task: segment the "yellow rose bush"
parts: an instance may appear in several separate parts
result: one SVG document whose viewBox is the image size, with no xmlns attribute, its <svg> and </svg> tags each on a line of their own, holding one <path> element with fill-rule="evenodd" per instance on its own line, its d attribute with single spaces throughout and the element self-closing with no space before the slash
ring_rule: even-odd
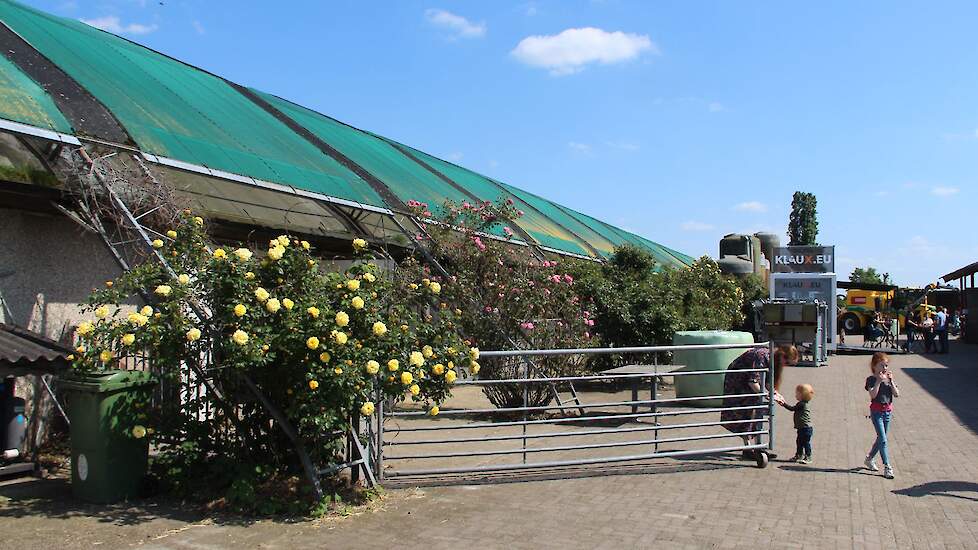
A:
<svg viewBox="0 0 978 550">
<path fill-rule="evenodd" d="M 269 417 L 244 383 L 245 377 L 292 423 L 308 452 L 319 462 L 333 461 L 342 446 L 341 436 L 351 418 L 375 416 L 375 403 L 411 399 L 427 410 L 435 410 L 449 395 L 456 373 L 446 376 L 446 363 L 464 363 L 471 350 L 457 333 L 462 324 L 454 310 L 440 310 L 434 291 L 412 291 L 403 280 L 377 268 L 367 244 L 349 245 L 357 260 L 344 273 L 320 270 L 313 245 L 285 235 L 273 239 L 267 248 L 254 250 L 241 246 L 226 246 L 218 252 L 208 246 L 202 224 L 186 213 L 175 227 L 163 228 L 177 234 L 158 250 L 171 261 L 172 272 L 152 261 L 142 264 L 89 297 L 91 319 L 79 326 L 74 368 L 82 373 L 124 366 L 136 356 L 148 358 L 154 371 L 173 384 L 185 384 L 188 365 L 209 371 L 215 390 L 182 404 L 175 402 L 180 415 L 158 413 L 153 439 L 162 449 L 192 447 L 200 457 L 219 455 L 240 462 L 285 469 L 295 464 L 283 432 L 268 421 Z M 123 305 L 146 295 L 154 301 L 145 315 Z M 441 281 L 439 292 L 444 293 L 452 286 Z"/>
</svg>

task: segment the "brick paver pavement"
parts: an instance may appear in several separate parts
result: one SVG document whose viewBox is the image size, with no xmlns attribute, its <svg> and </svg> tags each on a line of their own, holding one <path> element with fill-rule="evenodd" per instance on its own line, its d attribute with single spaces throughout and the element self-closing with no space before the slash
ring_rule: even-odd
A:
<svg viewBox="0 0 978 550">
<path fill-rule="evenodd" d="M 835 356 L 826 368 L 797 368 L 786 370 L 785 389 L 803 381 L 814 384 L 815 463 L 805 466 L 775 461 L 764 471 L 728 457 L 658 461 L 644 473 L 581 478 L 399 490 L 379 509 L 345 520 L 288 524 L 266 521 L 245 525 L 213 524 L 171 519 L 126 526 L 100 523 L 98 518 L 72 518 L 74 528 L 45 529 L 43 520 L 11 525 L 17 503 L 0 504 L 0 530 L 8 534 L 33 524 L 37 538 L 20 539 L 30 546 L 71 545 L 67 532 L 82 530 L 87 538 L 118 547 L 130 542 L 152 548 L 214 548 L 231 546 L 273 548 L 633 548 L 978 548 L 978 413 L 975 396 L 978 391 L 978 347 L 955 345 L 950 356 L 896 356 L 892 362 L 903 395 L 897 400 L 891 437 L 891 451 L 898 478 L 888 481 L 859 467 L 873 439 L 863 382 L 868 372 L 868 356 Z M 776 448 L 785 457 L 795 449 L 789 411 L 779 410 Z"/>
</svg>

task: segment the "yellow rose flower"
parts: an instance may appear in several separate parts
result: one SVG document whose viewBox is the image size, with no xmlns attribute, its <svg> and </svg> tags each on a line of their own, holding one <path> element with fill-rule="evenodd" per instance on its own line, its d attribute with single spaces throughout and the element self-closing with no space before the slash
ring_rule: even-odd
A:
<svg viewBox="0 0 978 550">
<path fill-rule="evenodd" d="M 287 310 L 292 310 L 294 306 L 294 302 L 290 299 L 289 298 L 285 298 L 283 299 L 282 300 L 282 306 Z"/>
<path fill-rule="evenodd" d="M 473 347 L 469 349 L 469 355 L 470 359 L 475 360 L 479 359 L 480 353 L 479 349 L 477 347 Z"/>
<path fill-rule="evenodd" d="M 263 302 L 268 299 L 270 295 L 267 290 L 259 286 L 254 292 L 255 296 L 259 301 Z"/>
<path fill-rule="evenodd" d="M 172 290 L 172 288 L 168 285 L 160 285 L 156 287 L 154 292 L 158 295 L 165 297 L 169 296 Z"/>
<path fill-rule="evenodd" d="M 154 310 L 151 306 L 147 305 L 141 308 L 139 312 L 142 316 L 149 317 L 153 315 L 154 314 Z"/>
<path fill-rule="evenodd" d="M 240 317 L 244 316 L 247 312 L 247 307 L 242 304 L 238 304 L 233 307 L 233 312 L 235 316 Z"/>
<path fill-rule="evenodd" d="M 148 322 L 148 318 L 136 312 L 132 312 L 127 316 L 128 321 L 133 324 L 139 326 L 143 326 Z"/>
<path fill-rule="evenodd" d="M 193 220 L 196 225 L 201 226 L 205 223 L 204 222 L 203 218 L 199 217 L 194 217 Z"/>
<path fill-rule="evenodd" d="M 304 240 L 300 241 L 300 244 L 304 250 L 309 250 L 311 247 L 310 243 L 307 241 Z"/>
<path fill-rule="evenodd" d="M 429 415 L 433 417 L 438 415 L 440 411 L 439 407 L 436 405 L 434 406 L 433 406 L 429 409 L 428 414 Z"/>
<path fill-rule="evenodd" d="M 132 433 L 133 437 L 137 439 L 143 439 L 147 434 L 146 428 L 140 425 L 133 426 Z"/>
<path fill-rule="evenodd" d="M 338 367 L 337 367 L 335 368 L 334 369 L 334 374 L 336 374 L 338 375 L 343 373 L 344 372 L 342 368 Z"/>
<path fill-rule="evenodd" d="M 373 375 L 378 373 L 380 366 L 378 362 L 374 360 L 371 360 L 367 362 L 365 369 L 368 374 Z"/>
<path fill-rule="evenodd" d="M 187 331 L 186 335 L 186 339 L 191 342 L 198 341 L 201 337 L 201 331 L 196 328 L 192 328 Z"/>
<path fill-rule="evenodd" d="M 113 285 L 114 284 L 113 281 L 109 280 L 111 281 L 106 281 L 105 284 L 106 287 L 111 288 Z"/>
<path fill-rule="evenodd" d="M 341 311 L 336 314 L 335 319 L 336 324 L 341 327 L 344 327 L 348 325 L 350 320 L 349 315 L 345 312 Z"/>
<path fill-rule="evenodd" d="M 312 306 L 308 308 L 307 307 L 307 312 L 310 316 L 314 318 L 318 318 L 320 314 L 320 310 L 316 307 Z"/>
<path fill-rule="evenodd" d="M 436 375 L 441 375 L 445 372 L 445 368 L 443 364 L 440 363 L 436 364 L 432 367 L 432 372 Z"/>
<path fill-rule="evenodd" d="M 314 350 L 318 348 L 320 344 L 318 337 L 312 336 L 306 339 L 306 345 L 310 350 Z"/>
<path fill-rule="evenodd" d="M 121 339 L 121 343 L 126 346 L 128 346 L 132 345 L 135 341 L 135 335 L 131 333 L 126 333 Z"/>
<path fill-rule="evenodd" d="M 109 308 L 103 305 L 99 307 L 94 311 L 94 315 L 99 319 L 103 319 L 107 317 L 109 313 Z"/>
<path fill-rule="evenodd" d="M 174 239 L 177 237 L 177 232 L 173 230 L 168 230 L 166 233 L 166 234 L 169 238 Z"/>
<path fill-rule="evenodd" d="M 419 395 L 421 390 L 419 385 L 415 384 L 412 384 L 409 388 L 410 393 L 415 396 Z"/>
<path fill-rule="evenodd" d="M 409 328 L 408 325 L 404 324 L 403 324 L 399 327 L 402 332 L 407 332 Z"/>
<path fill-rule="evenodd" d="M 410 352 L 409 363 L 413 366 L 417 366 L 419 367 L 425 364 L 425 359 L 422 353 L 417 351 Z"/>
<path fill-rule="evenodd" d="M 187 274 L 180 274 L 177 279 L 180 285 L 187 285 L 190 281 L 190 276 Z"/>
<path fill-rule="evenodd" d="M 226 258 L 226 252 L 223 248 L 219 248 L 213 251 L 213 257 L 217 259 L 222 259 Z"/>
<path fill-rule="evenodd" d="M 355 238 L 352 243 L 355 251 L 361 251 L 367 248 L 368 244 L 366 240 L 359 238 Z"/>
<path fill-rule="evenodd" d="M 76 347 L 76 352 L 80 354 L 84 354 L 86 351 L 86 347 L 82 345 L 80 345 Z"/>
<path fill-rule="evenodd" d="M 411 384 L 413 381 L 413 377 L 411 373 L 407 371 L 405 371 L 401 373 L 400 378 L 402 384 L 407 385 Z"/>
<path fill-rule="evenodd" d="M 429 345 L 427 345 L 422 348 L 422 353 L 426 359 L 430 359 L 434 356 L 434 352 L 432 347 Z"/>
<path fill-rule="evenodd" d="M 281 259 L 285 252 L 285 248 L 282 246 L 276 246 L 268 249 L 268 257 L 272 260 L 276 261 Z"/>
<path fill-rule="evenodd" d="M 290 244 L 290 240 L 288 236 L 286 235 L 281 235 L 275 240 L 278 242 L 279 246 L 286 247 Z"/>
<path fill-rule="evenodd" d="M 308 382 L 308 385 L 311 390 L 316 390 L 319 386 L 319 384 L 317 380 L 312 380 Z"/>
<path fill-rule="evenodd" d="M 320 361 L 324 363 L 328 363 L 331 359 L 331 355 L 327 352 L 322 352 L 319 356 Z"/>
<path fill-rule="evenodd" d="M 355 291 L 359 289 L 360 287 L 360 281 L 357 279 L 351 279 L 346 282 L 346 288 L 351 291 Z"/>
<path fill-rule="evenodd" d="M 451 384 L 455 382 L 457 378 L 457 375 L 455 370 L 448 370 L 445 374 L 445 379 L 448 384 Z"/>
<path fill-rule="evenodd" d="M 372 283 L 376 281 L 376 276 L 371 273 L 368 272 L 363 275 L 363 278 L 367 281 Z"/>
<path fill-rule="evenodd" d="M 377 336 L 383 336 L 387 331 L 386 325 L 382 322 L 378 322 L 380 321 L 374 323 L 372 327 L 373 333 Z"/>
<path fill-rule="evenodd" d="M 66 356 L 66 360 L 70 361 L 74 361 L 75 360 L 75 356 L 74 354 L 70 354 Z"/>
<path fill-rule="evenodd" d="M 158 249 L 163 247 L 164 246 L 164 242 L 160 239 L 154 239 L 151 244 L 152 244 L 153 248 L 154 248 Z"/>
<path fill-rule="evenodd" d="M 478 374 L 479 371 L 481 367 L 480 367 L 479 363 L 475 361 L 471 361 L 470 364 L 470 371 L 474 374 Z"/>
<path fill-rule="evenodd" d="M 266 303 L 265 308 L 271 313 L 276 313 L 280 309 L 281 305 L 280 301 L 275 298 L 270 298 Z"/>
<path fill-rule="evenodd" d="M 413 290 L 417 290 L 418 289 L 418 285 L 414 283 L 412 283 L 408 285 L 409 289 Z"/>
<path fill-rule="evenodd" d="M 235 331 L 232 335 L 232 339 L 236 344 L 241 345 L 245 345 L 249 339 L 249 335 L 241 329 Z"/>
<path fill-rule="evenodd" d="M 343 332 L 335 331 L 332 335 L 334 340 L 337 344 L 342 345 L 346 344 L 348 340 L 348 336 Z"/>
<path fill-rule="evenodd" d="M 353 308 L 358 310 L 363 308 L 365 304 L 364 300 L 360 297 L 356 296 L 351 300 L 351 304 Z"/>
<path fill-rule="evenodd" d="M 100 353 L 99 357 L 100 359 L 103 363 L 107 363 L 112 360 L 113 356 L 114 356 L 113 352 L 108 350 L 105 350 Z"/>
<path fill-rule="evenodd" d="M 241 261 L 247 261 L 252 258 L 253 254 L 249 249 L 245 248 L 239 248 L 234 251 L 235 256 Z"/>
<path fill-rule="evenodd" d="M 441 287 L 441 285 L 437 282 L 431 282 L 428 288 L 432 293 L 436 294 L 440 293 Z"/>
<path fill-rule="evenodd" d="M 375 405 L 371 402 L 365 402 L 360 409 L 361 414 L 365 416 L 371 416 L 375 410 Z"/>
<path fill-rule="evenodd" d="M 399 360 L 395 359 L 392 359 L 387 362 L 387 367 L 389 371 L 393 372 L 399 370 Z"/>
<path fill-rule="evenodd" d="M 255 274 L 254 273 L 249 271 L 244 274 L 244 278 L 247 280 L 252 280 L 255 278 Z"/>
<path fill-rule="evenodd" d="M 86 335 L 90 333 L 94 330 L 94 326 L 91 322 L 85 321 L 78 325 L 77 329 L 77 333 L 82 336 Z"/>
</svg>

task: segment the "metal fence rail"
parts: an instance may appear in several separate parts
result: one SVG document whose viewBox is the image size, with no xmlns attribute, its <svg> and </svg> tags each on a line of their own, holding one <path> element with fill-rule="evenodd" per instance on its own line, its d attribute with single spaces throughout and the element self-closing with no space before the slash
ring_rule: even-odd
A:
<svg viewBox="0 0 978 550">
<path fill-rule="evenodd" d="M 379 408 L 376 426 L 369 427 L 372 462 L 378 479 L 487 473 L 647 461 L 659 458 L 692 456 L 752 450 L 758 466 L 765 467 L 773 439 L 773 383 L 773 360 L 767 369 L 744 369 L 738 372 L 760 373 L 762 381 L 760 392 L 683 397 L 657 395 L 657 383 L 663 376 L 686 377 L 723 376 L 726 371 L 706 370 L 673 372 L 660 365 L 634 365 L 636 371 L 646 367 L 649 372 L 537 376 L 526 360 L 516 376 L 503 379 L 472 378 L 455 383 L 455 387 L 482 387 L 505 384 L 524 388 L 522 405 L 497 408 L 443 408 L 435 420 L 422 411 Z M 689 350 L 753 349 L 769 347 L 769 343 L 698 345 L 576 349 L 483 351 L 482 358 L 513 358 L 636 353 L 643 354 Z M 607 393 L 608 387 L 621 382 L 632 383 L 632 399 L 604 398 L 588 403 L 578 387 L 578 399 L 572 406 L 560 402 L 555 388 L 556 403 L 528 404 L 527 387 L 576 383 L 605 384 L 601 391 Z M 638 383 L 650 384 L 651 399 L 635 399 Z M 717 406 L 713 401 L 739 397 L 743 402 L 736 406 Z M 718 419 L 723 412 L 738 412 L 746 419 Z M 725 429 L 743 426 L 743 433 Z M 660 437 L 659 430 L 666 431 L 669 437 Z"/>
</svg>

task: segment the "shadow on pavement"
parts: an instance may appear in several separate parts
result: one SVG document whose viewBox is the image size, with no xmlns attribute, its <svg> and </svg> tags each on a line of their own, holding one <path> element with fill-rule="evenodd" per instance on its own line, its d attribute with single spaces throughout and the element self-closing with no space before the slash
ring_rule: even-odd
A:
<svg viewBox="0 0 978 550">
<path fill-rule="evenodd" d="M 416 477 L 390 478 L 384 481 L 384 487 L 395 488 L 449 486 L 518 483 L 611 476 L 664 474 L 745 467 L 755 467 L 752 462 L 739 462 L 725 461 L 719 462 L 677 463 L 667 464 L 646 464 L 570 467 L 531 471 L 503 472 L 481 475 L 466 474 L 462 475 L 449 475 L 438 477 Z"/>
<path fill-rule="evenodd" d="M 840 473 L 861 475 L 874 476 L 878 476 L 881 474 L 874 472 L 872 472 L 861 467 L 856 467 L 847 469 L 841 468 L 821 468 L 804 465 L 783 465 L 778 468 L 786 471 L 809 472 L 832 473 Z"/>
<path fill-rule="evenodd" d="M 895 494 L 912 497 L 939 496 L 968 500 L 978 502 L 978 496 L 969 496 L 954 494 L 951 493 L 962 493 L 966 492 L 978 494 L 978 483 L 967 481 L 935 481 L 921 484 L 903 489 L 891 491 Z"/>
<path fill-rule="evenodd" d="M 209 513 L 198 506 L 162 499 L 144 499 L 109 505 L 90 504 L 75 499 L 72 495 L 70 484 L 67 479 L 54 478 L 50 479 L 37 479 L 0 485 L 0 518 L 42 517 L 49 519 L 70 519 L 80 517 L 95 518 L 98 522 L 122 526 L 134 525 L 160 518 L 165 518 L 191 523 L 207 518 L 224 525 L 248 525 L 254 522 L 244 518 L 219 516 Z"/>
<path fill-rule="evenodd" d="M 935 363 L 935 367 L 913 367 L 903 368 L 902 371 L 938 400 L 954 414 L 962 424 L 974 433 L 978 433 L 978 409 L 975 405 L 974 390 L 978 381 L 978 347 L 952 340 L 949 354 L 930 354 L 923 356 Z"/>
</svg>

